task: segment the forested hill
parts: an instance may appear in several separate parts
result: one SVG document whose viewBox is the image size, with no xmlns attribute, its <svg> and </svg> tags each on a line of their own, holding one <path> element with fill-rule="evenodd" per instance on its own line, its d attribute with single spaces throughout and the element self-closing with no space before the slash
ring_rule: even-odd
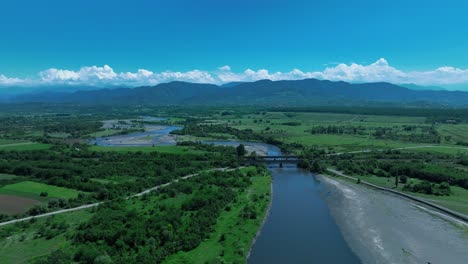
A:
<svg viewBox="0 0 468 264">
<path fill-rule="evenodd" d="M 90 91 L 79 91 L 67 94 L 50 92 L 32 95 L 22 95 L 15 98 L 13 102 L 60 102 L 114 104 L 128 104 L 185 105 L 185 104 L 200 105 L 278 105 L 282 106 L 297 105 L 305 106 L 310 105 L 362 104 L 371 103 L 410 104 L 423 104 L 457 106 L 468 106 L 468 92 L 454 91 L 414 90 L 388 83 L 375 83 L 353 84 L 341 81 L 337 82 L 313 79 L 291 81 L 276 81 L 264 80 L 253 82 L 239 83 L 226 87 L 209 84 L 200 84 L 181 82 L 174 82 L 135 88 L 105 89 Z"/>
</svg>

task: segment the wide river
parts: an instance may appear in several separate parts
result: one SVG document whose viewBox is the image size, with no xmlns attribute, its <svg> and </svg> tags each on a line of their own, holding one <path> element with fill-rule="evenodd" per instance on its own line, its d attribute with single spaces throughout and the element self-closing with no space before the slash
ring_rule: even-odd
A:
<svg viewBox="0 0 468 264">
<path fill-rule="evenodd" d="M 90 141 L 91 144 L 95 144 L 101 146 L 113 146 L 117 147 L 140 146 L 151 146 L 172 145 L 176 144 L 175 138 L 169 132 L 183 128 L 179 126 L 153 125 L 144 125 L 144 132 L 129 133 L 129 134 L 99 137 Z M 118 123 L 118 120 L 109 120 L 104 122 L 104 128 L 111 128 L 115 126 L 123 128 L 130 128 L 131 121 L 125 122 L 122 124 Z M 165 118 L 152 117 L 148 116 L 143 116 L 139 121 L 165 121 Z"/>
<path fill-rule="evenodd" d="M 280 167 L 272 165 L 268 167 L 273 177 L 273 193 L 272 206 L 262 230 L 253 247 L 248 261 L 249 264 L 264 263 L 272 264 L 279 263 L 432 263 L 468 263 L 468 229 L 459 224 L 440 217 L 438 214 L 406 199 L 352 183 L 313 174 L 297 168 L 293 165 Z M 261 143 L 241 142 L 247 145 L 247 150 L 266 155 L 276 155 L 281 153 L 277 147 Z M 212 144 L 237 146 L 240 142 L 208 142 Z M 108 137 L 107 142 L 112 142 L 114 137 Z"/>
</svg>

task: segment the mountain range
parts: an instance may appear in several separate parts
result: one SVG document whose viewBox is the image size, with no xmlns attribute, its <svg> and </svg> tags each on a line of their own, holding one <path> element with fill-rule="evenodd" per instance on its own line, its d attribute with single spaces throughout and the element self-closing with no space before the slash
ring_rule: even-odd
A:
<svg viewBox="0 0 468 264">
<path fill-rule="evenodd" d="M 262 80 L 254 82 L 239 82 L 222 85 L 190 83 L 178 81 L 143 87 L 90 90 L 81 90 L 69 93 L 59 92 L 47 92 L 19 95 L 9 101 L 14 102 L 86 103 L 93 104 L 143 104 L 166 105 L 272 105 L 283 106 L 332 105 L 348 105 L 384 103 L 393 104 L 407 104 L 449 106 L 468 106 L 468 92 L 418 89 L 411 89 L 385 82 L 356 84 L 340 81 L 336 82 L 316 79 L 305 79 L 303 80 L 288 80 L 280 81 Z"/>
</svg>

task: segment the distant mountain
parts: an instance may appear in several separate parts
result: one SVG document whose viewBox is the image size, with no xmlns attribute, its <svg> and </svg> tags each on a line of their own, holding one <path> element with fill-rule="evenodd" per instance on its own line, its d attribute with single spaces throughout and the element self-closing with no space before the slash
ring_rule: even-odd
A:
<svg viewBox="0 0 468 264">
<path fill-rule="evenodd" d="M 246 82 L 230 82 L 228 83 L 222 84 L 221 87 L 230 88 L 237 86 Z"/>
<path fill-rule="evenodd" d="M 264 105 L 287 106 L 328 105 L 359 105 L 374 103 L 433 105 L 445 106 L 468 106 L 468 92 L 452 91 L 414 90 L 385 82 L 375 83 L 353 84 L 341 81 L 337 82 L 313 79 L 285 81 L 276 81 L 264 80 L 253 82 L 240 83 L 227 89 L 223 87 L 211 84 L 199 84 L 183 82 L 174 82 L 142 87 L 132 88 L 105 89 L 90 91 L 78 91 L 70 94 L 50 93 L 35 95 L 24 95 L 16 97 L 13 101 L 20 102 L 68 102 L 102 104 L 144 104 L 167 105 Z"/>
<path fill-rule="evenodd" d="M 432 90 L 439 91 L 448 90 L 446 89 L 441 87 L 435 86 L 422 86 L 411 83 L 409 84 L 400 84 L 400 86 L 413 90 Z"/>
</svg>

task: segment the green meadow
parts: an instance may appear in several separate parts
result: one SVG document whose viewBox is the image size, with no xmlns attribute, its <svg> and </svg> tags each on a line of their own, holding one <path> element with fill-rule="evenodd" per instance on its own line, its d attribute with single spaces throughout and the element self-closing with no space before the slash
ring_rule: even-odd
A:
<svg viewBox="0 0 468 264">
<path fill-rule="evenodd" d="M 6 185 L 0 188 L 0 193 L 5 194 L 13 195 L 22 196 L 30 198 L 36 198 L 40 197 L 41 192 L 47 192 L 47 197 L 54 198 L 75 198 L 79 195 L 79 191 L 67 188 L 49 185 L 41 183 L 30 181 L 23 181 L 17 183 Z"/>
</svg>

